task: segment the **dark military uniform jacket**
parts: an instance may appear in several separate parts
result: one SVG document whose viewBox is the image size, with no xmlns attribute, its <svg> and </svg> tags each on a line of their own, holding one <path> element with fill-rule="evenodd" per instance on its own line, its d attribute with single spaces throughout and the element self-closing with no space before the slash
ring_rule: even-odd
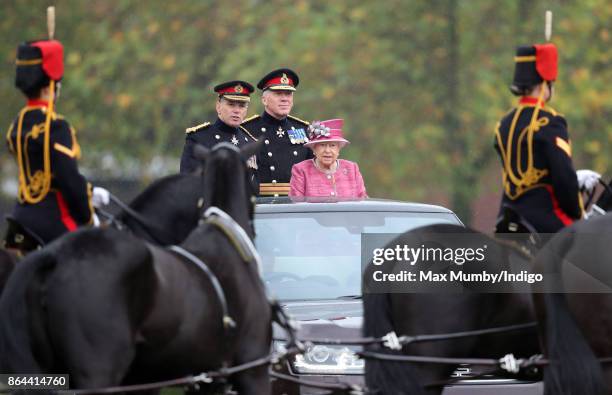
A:
<svg viewBox="0 0 612 395">
<path fill-rule="evenodd" d="M 279 120 L 264 112 L 261 116 L 256 115 L 245 120 L 242 125 L 258 139 L 263 138 L 265 144 L 257 156 L 258 169 L 257 174 L 260 185 L 259 196 L 277 196 L 288 195 L 292 165 L 314 157 L 311 150 L 303 145 L 307 140 L 307 130 L 309 123 L 291 116 Z"/>
<path fill-rule="evenodd" d="M 530 131 L 529 126 L 536 104 L 536 98 L 522 97 L 518 107 L 509 112 L 497 125 L 495 147 L 501 159 L 503 168 L 503 182 L 504 192 L 501 203 L 500 215 L 505 205 L 512 208 L 540 233 L 554 233 L 582 217 L 582 204 L 579 194 L 578 182 L 571 155 L 571 149 L 566 120 L 552 109 L 547 107 L 539 109 L 534 129 Z"/>
<path fill-rule="evenodd" d="M 51 241 L 66 232 L 74 230 L 78 227 L 92 223 L 93 209 L 91 202 L 91 186 L 79 172 L 76 160 L 80 157 L 80 148 L 76 138 L 76 132 L 64 118 L 54 113 L 51 118 L 48 155 L 50 174 L 45 175 L 44 134 L 47 109 L 45 102 L 32 100 L 21 110 L 20 115 L 10 126 L 6 137 L 8 148 L 16 158 L 20 169 L 19 192 L 18 201 L 11 215 L 17 222 L 46 243 Z M 50 186 L 45 194 L 45 185 L 48 181 Z"/>
<path fill-rule="evenodd" d="M 217 119 L 214 124 L 206 123 L 186 129 L 186 138 L 180 164 L 180 173 L 186 173 L 191 172 L 198 168 L 201 163 L 193 156 L 193 148 L 195 144 L 201 144 L 208 148 L 211 148 L 218 143 L 223 142 L 229 142 L 239 147 L 252 141 L 256 140 L 252 134 L 241 126 L 237 128 L 232 127 Z M 251 168 L 256 167 L 252 163 Z"/>
</svg>

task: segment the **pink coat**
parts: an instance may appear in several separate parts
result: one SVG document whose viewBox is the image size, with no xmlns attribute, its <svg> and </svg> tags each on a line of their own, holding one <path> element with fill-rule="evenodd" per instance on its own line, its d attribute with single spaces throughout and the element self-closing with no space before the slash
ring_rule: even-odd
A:
<svg viewBox="0 0 612 395">
<path fill-rule="evenodd" d="M 290 189 L 289 196 L 322 197 L 337 197 L 360 198 L 367 197 L 366 190 L 362 176 L 356 163 L 346 160 L 339 159 L 336 171 L 332 174 L 327 174 L 317 168 L 314 163 L 314 159 L 309 159 L 293 165 L 290 183 Z"/>
</svg>

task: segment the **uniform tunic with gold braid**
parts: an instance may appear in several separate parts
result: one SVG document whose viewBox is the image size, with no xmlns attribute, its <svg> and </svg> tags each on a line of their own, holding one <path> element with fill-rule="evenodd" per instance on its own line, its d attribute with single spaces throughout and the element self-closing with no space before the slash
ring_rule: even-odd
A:
<svg viewBox="0 0 612 395">
<path fill-rule="evenodd" d="M 307 141 L 307 134 L 308 122 L 289 116 L 281 120 L 274 118 L 265 111 L 261 116 L 257 115 L 249 118 L 243 122 L 242 126 L 257 138 L 264 139 L 264 145 L 256 157 L 258 166 L 257 175 L 260 185 L 259 196 L 279 196 L 288 195 L 290 187 L 291 170 L 293 165 L 307 159 L 314 158 L 311 150 L 303 145 Z"/>
<path fill-rule="evenodd" d="M 192 172 L 202 164 L 193 156 L 193 148 L 196 144 L 200 144 L 210 148 L 221 142 L 227 142 L 239 147 L 256 140 L 252 135 L 241 126 L 237 127 L 232 127 L 217 119 L 214 124 L 206 123 L 186 129 L 186 139 L 180 163 L 180 173 L 187 173 Z"/>
<path fill-rule="evenodd" d="M 538 99 L 530 97 L 522 97 L 517 108 L 508 113 L 497 126 L 495 144 L 495 148 L 501 158 L 503 169 L 503 183 L 504 191 L 501 204 L 512 208 L 532 225 L 539 233 L 554 233 L 582 217 L 582 204 L 580 199 L 577 179 L 571 156 L 571 147 L 565 119 L 550 108 L 546 107 L 538 109 L 532 128 L 529 127 Z"/>
<path fill-rule="evenodd" d="M 51 241 L 66 232 L 74 230 L 78 227 L 92 222 L 93 209 L 90 202 L 91 187 L 79 172 L 76 161 L 80 156 L 80 148 L 76 138 L 75 131 L 66 120 L 54 113 L 51 118 L 48 148 L 48 152 L 45 156 L 45 123 L 47 114 L 47 101 L 29 100 L 27 106 L 20 111 L 19 115 L 11 125 L 6 136 L 8 148 L 15 157 L 19 168 L 19 196 L 12 215 L 19 223 L 32 231 L 46 243 Z"/>
</svg>

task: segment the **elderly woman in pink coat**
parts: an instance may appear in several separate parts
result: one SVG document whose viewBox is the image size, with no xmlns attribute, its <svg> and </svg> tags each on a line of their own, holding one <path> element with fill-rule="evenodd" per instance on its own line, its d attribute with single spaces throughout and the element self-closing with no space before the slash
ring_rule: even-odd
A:
<svg viewBox="0 0 612 395">
<path fill-rule="evenodd" d="M 340 150 L 350 142 L 344 138 L 342 130 L 343 124 L 342 118 L 312 123 L 308 131 L 310 141 L 304 145 L 312 149 L 315 157 L 293 165 L 290 186 L 289 196 L 300 197 L 360 198 L 367 197 L 365 185 L 357 164 L 348 160 L 338 159 Z"/>
</svg>

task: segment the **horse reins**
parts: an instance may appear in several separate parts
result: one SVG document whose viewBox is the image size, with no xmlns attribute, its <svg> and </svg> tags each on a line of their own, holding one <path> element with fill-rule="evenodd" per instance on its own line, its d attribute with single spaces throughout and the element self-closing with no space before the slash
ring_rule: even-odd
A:
<svg viewBox="0 0 612 395">
<path fill-rule="evenodd" d="M 274 353 L 243 364 L 177 379 L 143 384 L 92 389 L 57 391 L 59 393 L 82 395 L 97 393 L 107 393 L 130 392 L 157 389 L 168 387 L 189 385 L 194 386 L 212 383 L 215 379 L 224 378 L 240 372 L 265 365 L 276 364 L 303 350 L 293 347 L 282 353 Z M 393 355 L 369 351 L 356 353 L 362 358 L 393 362 L 413 362 L 456 365 L 461 364 L 470 364 L 484 366 L 495 366 L 495 369 L 486 371 L 469 378 L 474 379 L 503 370 L 516 373 L 521 369 L 544 366 L 551 362 L 538 354 L 526 359 L 516 359 L 510 354 L 501 359 L 473 358 L 453 358 L 401 355 Z M 522 324 L 471 331 L 444 334 L 405 336 L 395 337 L 406 341 L 411 338 L 413 342 L 447 340 L 471 336 L 478 336 L 532 328 L 536 323 Z M 282 380 L 308 387 L 335 391 L 343 391 L 349 394 L 357 394 L 376 393 L 359 386 L 346 383 L 322 383 L 286 375 L 275 371 L 270 371 L 270 376 Z M 348 342 L 342 342 L 338 340 L 320 339 L 311 339 L 323 344 L 362 344 L 385 343 L 390 338 L 386 335 L 380 338 L 371 338 L 355 339 Z M 464 380 L 459 377 L 448 380 L 428 384 L 424 387 L 438 387 Z M 601 364 L 612 363 L 612 357 L 598 359 Z M 384 346 L 392 348 L 391 344 Z"/>
<path fill-rule="evenodd" d="M 111 193 L 109 192 L 110 200 L 120 208 L 127 216 L 132 218 L 144 231 L 153 241 L 160 245 L 167 244 L 167 240 L 172 240 L 172 235 L 168 234 L 166 230 L 158 227 L 157 225 L 153 224 L 145 217 L 133 209 Z M 97 209 L 101 211 L 104 215 L 110 219 L 110 223 L 118 230 L 123 230 L 128 227 L 121 221 L 119 220 L 113 215 L 103 210 Z"/>
<path fill-rule="evenodd" d="M 598 180 L 599 184 L 603 186 L 608 195 L 612 196 L 612 188 L 607 184 L 600 178 Z M 592 201 L 595 195 L 595 188 L 593 188 L 591 192 L 589 194 L 586 202 L 584 205 L 585 211 L 588 206 Z M 599 212 L 597 209 L 598 209 L 604 212 L 599 214 L 605 214 L 605 211 L 595 204 L 594 203 L 592 209 Z"/>
<path fill-rule="evenodd" d="M 294 326 L 289 318 L 277 301 L 273 299 L 269 301 L 273 311 L 273 319 L 285 329 L 288 338 L 274 338 L 275 341 L 287 341 L 289 345 L 283 354 L 272 353 L 247 363 L 183 378 L 144 384 L 93 389 L 62 391 L 56 392 L 80 395 L 95 393 L 111 393 L 141 391 L 181 385 L 197 386 L 201 383 L 207 384 L 240 372 L 265 365 L 276 364 L 290 356 L 305 351 L 302 342 L 308 344 L 347 345 L 365 345 L 380 344 L 389 349 L 399 351 L 405 345 L 422 342 L 440 341 L 524 330 L 537 327 L 535 322 L 469 331 L 429 335 L 397 336 L 393 331 L 382 337 L 368 337 L 345 340 L 316 338 L 297 339 Z M 518 374 L 519 370 L 548 365 L 551 361 L 538 354 L 524 360 L 509 354 L 500 359 L 488 358 L 456 358 L 413 355 L 398 355 L 372 351 L 355 352 L 361 358 L 391 362 L 445 364 L 457 365 L 466 364 L 485 366 L 495 366 L 495 369 L 483 372 L 474 377 L 480 377 L 502 371 Z M 261 260 L 251 240 L 242 227 L 235 222 L 228 214 L 216 207 L 211 207 L 203 214 L 203 220 L 221 230 L 236 249 L 246 263 L 255 263 L 261 275 Z M 221 306 L 224 328 L 235 326 L 235 322 L 229 315 L 227 301 L 219 280 L 203 261 L 179 246 L 170 246 L 168 249 L 193 263 L 204 272 L 211 282 Z M 272 377 L 308 387 L 358 394 L 366 393 L 364 388 L 346 383 L 320 383 L 270 371 Z M 150 230 L 153 226 L 145 218 L 111 194 L 111 198 L 127 214 L 137 221 L 154 240 L 160 241 Z M 425 385 L 428 387 L 439 387 L 464 379 L 460 377 Z M 612 357 L 597 359 L 602 364 L 612 363 Z"/>
<path fill-rule="evenodd" d="M 527 323 L 511 325 L 484 329 L 468 331 L 429 335 L 402 336 L 398 336 L 393 332 L 381 337 L 366 337 L 347 340 L 318 338 L 299 338 L 303 342 L 308 342 L 316 344 L 337 345 L 361 345 L 382 344 L 389 348 L 394 349 L 398 348 L 397 345 L 401 346 L 421 342 L 449 340 L 459 338 L 471 337 L 492 334 L 504 333 L 514 331 L 518 331 L 536 327 L 538 323 L 532 322 Z M 275 338 L 276 341 L 287 341 L 283 338 Z"/>
</svg>

